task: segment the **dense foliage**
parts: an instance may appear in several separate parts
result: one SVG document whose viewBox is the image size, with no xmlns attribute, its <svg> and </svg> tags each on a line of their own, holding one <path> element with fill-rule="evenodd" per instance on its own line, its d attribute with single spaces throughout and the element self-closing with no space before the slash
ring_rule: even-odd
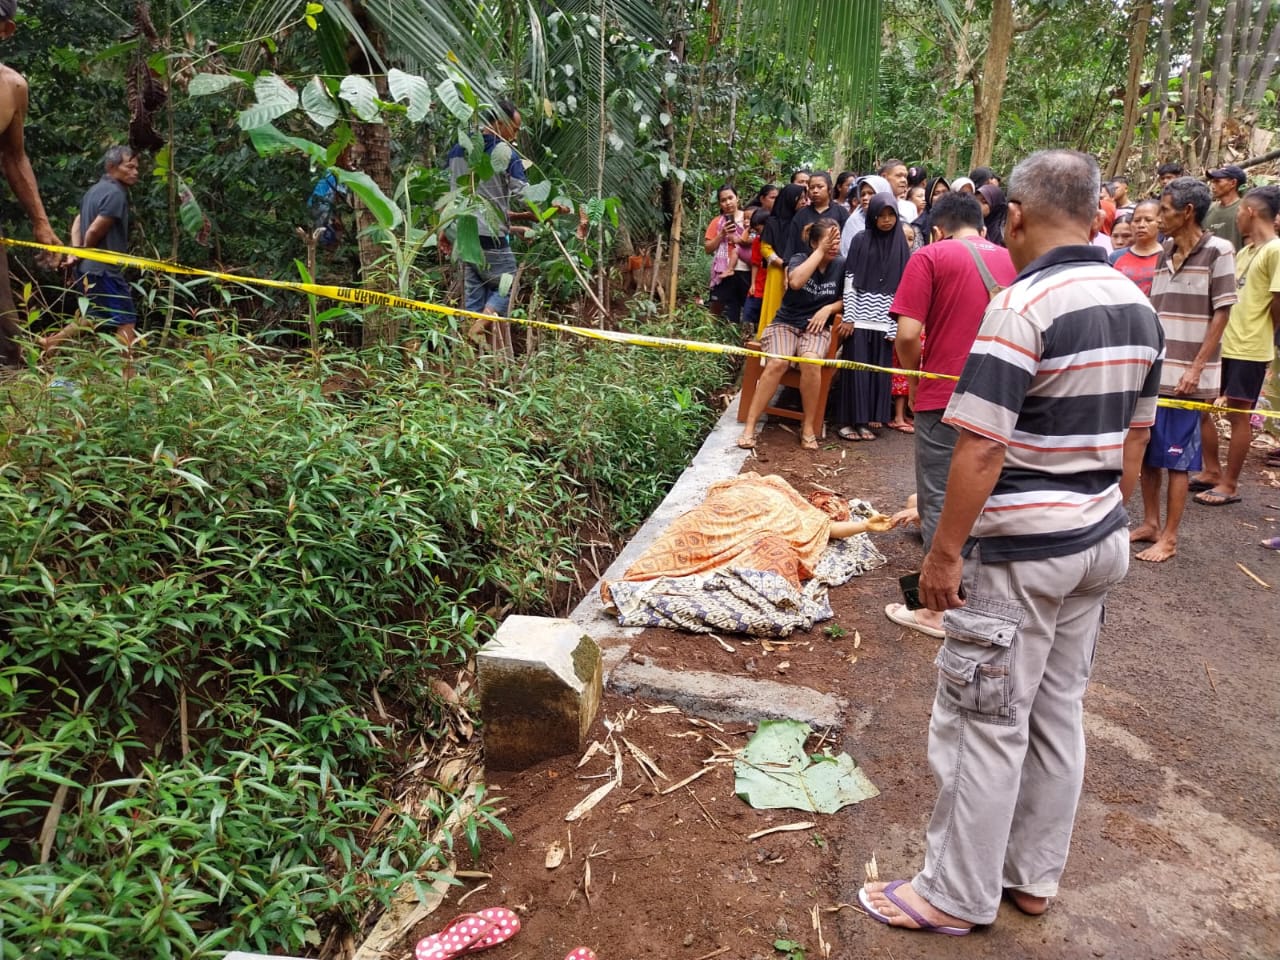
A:
<svg viewBox="0 0 1280 960">
<path fill-rule="evenodd" d="M 350 924 L 404 880 L 429 881 L 439 852 L 426 838 L 455 800 L 441 793 L 434 818 L 421 820 L 391 805 L 391 824 L 372 834 L 400 750 L 439 733 L 443 704 L 421 695 L 434 671 L 464 661 L 503 610 L 540 610 L 571 581 L 581 535 L 614 537 L 646 517 L 709 423 L 705 394 L 730 373 L 723 358 L 553 340 L 505 372 L 489 367 L 462 348 L 314 361 L 280 354 L 233 337 L 209 333 L 149 359 L 144 375 L 123 381 L 113 351 L 79 353 L 53 384 L 20 381 L 9 394 L 0 467 L 0 518 L 7 546 L 0 560 L 0 912 L 5 956 L 111 957 L 199 956 L 234 948 L 302 950 L 341 916 Z M 684 334 L 715 335 L 694 321 Z"/>
</svg>

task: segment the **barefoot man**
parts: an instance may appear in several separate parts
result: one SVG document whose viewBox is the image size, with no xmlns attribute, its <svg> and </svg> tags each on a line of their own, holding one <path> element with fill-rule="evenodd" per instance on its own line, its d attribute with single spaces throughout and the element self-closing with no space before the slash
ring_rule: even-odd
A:
<svg viewBox="0 0 1280 960">
<path fill-rule="evenodd" d="M 1160 389 L 1161 397 L 1210 402 L 1218 396 L 1220 380 L 1220 343 L 1233 305 L 1237 301 L 1234 252 L 1230 242 L 1201 229 L 1212 199 L 1208 187 L 1192 177 L 1179 177 L 1164 187 L 1160 199 L 1160 226 L 1167 239 L 1152 281 L 1151 300 L 1163 326 L 1167 348 Z M 1190 473 L 1202 468 L 1201 412 L 1160 406 L 1143 463 L 1141 479 L 1143 522 L 1129 534 L 1132 542 L 1153 542 L 1136 557 L 1147 562 L 1163 562 L 1175 556 L 1179 526 L 1187 501 Z M 1165 519 L 1160 520 L 1160 490 L 1163 472 L 1168 474 Z"/>
<path fill-rule="evenodd" d="M 1230 318 L 1222 339 L 1222 383 L 1220 391 L 1226 406 L 1232 410 L 1226 416 L 1231 429 L 1225 469 L 1220 460 L 1217 429 L 1211 417 L 1206 428 L 1202 419 L 1203 467 L 1200 482 L 1211 486 L 1193 498 L 1203 506 L 1221 506 L 1239 502 L 1238 481 L 1252 441 L 1251 412 L 1256 405 L 1275 353 L 1276 332 L 1280 327 L 1280 244 L 1273 221 L 1280 212 L 1280 191 L 1274 185 L 1252 189 L 1237 205 L 1237 224 L 1246 244 L 1236 255 L 1238 301 L 1231 309 Z"/>
<path fill-rule="evenodd" d="M 945 612 L 938 684 L 930 721 L 928 758 L 940 791 L 927 831 L 923 870 L 910 880 L 866 883 L 858 898 L 870 916 L 892 927 L 958 936 L 994 921 L 1005 890 L 1024 913 L 1042 914 L 1065 866 L 1084 769 L 1083 697 L 1095 651 L 1106 597 L 1128 569 L 1125 498 L 1135 485 L 1155 410 L 1162 345 L 1161 327 L 1145 296 L 1088 241 L 1098 202 L 1100 174 L 1092 156 L 1056 149 L 1032 154 L 1009 177 L 1009 211 L 1004 235 L 1018 280 L 992 300 L 943 420 L 958 430 L 941 517 L 920 577 L 920 593 L 928 608 Z"/>
<path fill-rule="evenodd" d="M 61 246 L 61 241 L 52 229 L 42 203 L 34 173 L 25 151 L 24 124 L 28 109 L 28 86 L 24 77 L 7 66 L 0 66 L 0 166 L 14 194 L 30 220 L 34 238 L 37 242 Z M 12 365 L 21 364 L 21 354 L 18 343 L 19 325 L 10 287 L 7 257 L 4 247 L 0 246 L 0 362 Z M 0 39 L 8 39 L 15 31 L 16 0 L 0 0 Z M 60 259 L 59 255 L 43 253 L 37 254 L 37 262 L 49 268 L 55 267 Z"/>
</svg>

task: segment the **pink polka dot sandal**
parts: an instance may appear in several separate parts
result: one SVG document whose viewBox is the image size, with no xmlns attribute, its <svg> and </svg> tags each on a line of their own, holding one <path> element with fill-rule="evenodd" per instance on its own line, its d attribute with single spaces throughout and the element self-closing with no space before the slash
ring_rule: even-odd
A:
<svg viewBox="0 0 1280 960">
<path fill-rule="evenodd" d="M 495 946 L 511 938 L 520 928 L 519 920 L 513 912 L 504 908 L 490 908 L 478 912 L 460 915 L 453 920 L 440 932 L 427 936 L 418 942 L 414 951 L 416 960 L 451 960 L 464 954 Z"/>
<path fill-rule="evenodd" d="M 596 954 L 590 948 L 584 947 L 577 947 L 566 956 L 565 960 L 597 960 Z"/>
</svg>

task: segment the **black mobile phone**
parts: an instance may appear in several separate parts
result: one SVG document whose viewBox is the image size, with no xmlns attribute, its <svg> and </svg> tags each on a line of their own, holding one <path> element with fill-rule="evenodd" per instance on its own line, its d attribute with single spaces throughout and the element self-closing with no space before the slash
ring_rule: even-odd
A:
<svg viewBox="0 0 1280 960">
<path fill-rule="evenodd" d="M 899 578 L 899 583 L 903 598 L 904 605 L 910 610 L 916 610 L 924 608 L 924 603 L 920 600 L 919 589 L 920 572 L 916 572 Z M 961 600 L 965 599 L 966 594 L 962 584 L 957 592 Z"/>
<path fill-rule="evenodd" d="M 920 572 L 915 572 L 899 578 L 899 585 L 902 593 L 903 601 L 907 609 L 912 610 L 922 609 L 924 605 L 919 596 L 919 584 Z"/>
</svg>

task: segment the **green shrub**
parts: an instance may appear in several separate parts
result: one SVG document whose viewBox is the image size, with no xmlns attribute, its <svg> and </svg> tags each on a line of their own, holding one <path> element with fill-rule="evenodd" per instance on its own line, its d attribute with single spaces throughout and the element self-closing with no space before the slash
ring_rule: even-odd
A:
<svg viewBox="0 0 1280 960">
<path fill-rule="evenodd" d="M 716 356 L 556 340 L 504 370 L 444 348 L 408 358 L 396 348 L 344 361 L 296 362 L 237 338 L 211 334 L 148 358 L 144 375 L 125 381 L 113 352 L 68 352 L 58 373 L 77 385 L 22 382 L 7 393 L 0 460 L 0 909 L 2 956 L 103 957 L 203 956 L 234 948 L 301 950 L 335 922 L 350 927 L 404 881 L 430 882 L 436 850 L 427 840 L 436 827 L 392 806 L 390 825 L 372 832 L 409 745 L 441 735 L 441 709 L 422 694 L 431 671 L 464 661 L 505 610 L 539 611 L 570 577 L 582 528 L 623 534 L 646 517 L 696 447 L 712 415 L 700 399 L 727 379 L 732 365 Z M 464 834 L 498 824 L 483 797 Z M 679 332 L 700 339 L 717 328 L 695 317 Z M 396 719 L 370 720 L 375 692 Z"/>
</svg>

